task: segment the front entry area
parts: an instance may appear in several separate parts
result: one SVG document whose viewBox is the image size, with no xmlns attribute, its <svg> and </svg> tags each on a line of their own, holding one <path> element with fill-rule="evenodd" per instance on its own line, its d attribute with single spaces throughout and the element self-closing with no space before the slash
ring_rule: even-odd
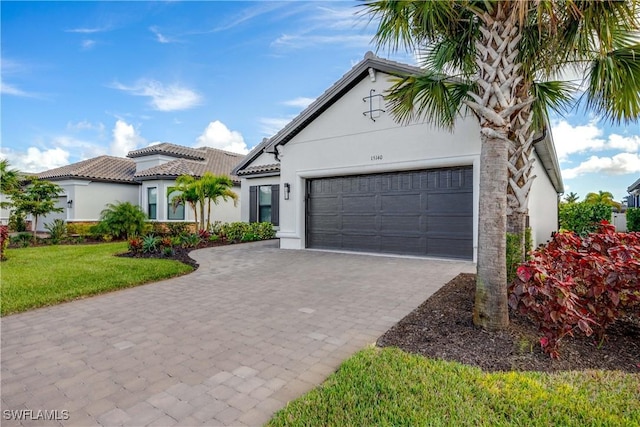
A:
<svg viewBox="0 0 640 427">
<path fill-rule="evenodd" d="M 306 227 L 306 244 L 308 248 L 441 257 L 471 260 L 473 256 L 473 170 L 471 166 L 461 167 L 313 179 L 307 180 Z"/>
</svg>

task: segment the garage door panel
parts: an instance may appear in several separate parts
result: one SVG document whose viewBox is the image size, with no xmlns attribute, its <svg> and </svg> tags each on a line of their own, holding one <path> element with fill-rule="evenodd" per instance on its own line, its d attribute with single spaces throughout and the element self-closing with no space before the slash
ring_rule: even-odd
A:
<svg viewBox="0 0 640 427">
<path fill-rule="evenodd" d="M 365 195 L 342 195 L 342 206 L 343 212 L 356 213 L 371 213 L 375 212 L 376 206 L 376 196 L 372 194 Z"/>
<path fill-rule="evenodd" d="M 380 195 L 381 205 L 381 209 L 383 213 L 392 212 L 418 212 L 421 207 L 421 194 L 418 192 L 408 192 L 406 193 L 398 193 L 396 194 L 388 193 Z"/>
<path fill-rule="evenodd" d="M 454 168 L 326 178 L 310 180 L 308 185 L 307 222 L 307 246 L 312 248 L 341 249 L 359 251 L 435 256 L 471 259 L 473 254 L 473 167 Z"/>
</svg>

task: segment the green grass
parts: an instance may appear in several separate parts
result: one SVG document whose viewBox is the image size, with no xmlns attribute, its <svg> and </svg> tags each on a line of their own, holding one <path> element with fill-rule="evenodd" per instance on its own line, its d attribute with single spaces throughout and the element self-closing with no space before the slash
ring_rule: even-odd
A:
<svg viewBox="0 0 640 427">
<path fill-rule="evenodd" d="M 487 373 L 475 368 L 452 362 L 446 362 L 409 354 L 396 349 L 368 348 L 351 357 L 322 385 L 296 400 L 274 415 L 269 426 L 546 426 L 640 426 L 640 374 L 628 374 L 612 371 L 577 371 L 557 373 L 519 372 Z"/>
<path fill-rule="evenodd" d="M 127 258 L 112 256 L 127 251 L 127 244 L 122 242 L 90 245 L 62 245 L 14 249 L 8 249 L 7 254 L 8 259 L 0 264 L 1 283 L 0 290 L 0 314 L 5 315 L 119 289 L 133 286 L 183 274 L 192 271 L 191 267 L 177 261 L 170 260 Z"/>
</svg>

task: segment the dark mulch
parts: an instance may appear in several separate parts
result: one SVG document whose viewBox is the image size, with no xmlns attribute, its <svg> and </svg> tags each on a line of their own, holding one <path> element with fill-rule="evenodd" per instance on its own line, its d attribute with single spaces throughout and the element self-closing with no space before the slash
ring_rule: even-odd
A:
<svg viewBox="0 0 640 427">
<path fill-rule="evenodd" d="M 232 243 L 225 240 L 221 240 L 217 241 L 203 241 L 196 247 L 185 248 L 177 246 L 173 248 L 173 255 L 166 255 L 162 252 L 138 253 L 127 252 L 117 256 L 135 258 L 147 258 L 170 259 L 179 261 L 191 266 L 196 270 L 199 266 L 197 262 L 190 257 L 189 253 L 194 250 L 210 247 L 224 246 Z"/>
<path fill-rule="evenodd" d="M 578 336 L 565 339 L 560 348 L 560 360 L 555 360 L 543 353 L 539 344 L 540 335 L 534 325 L 521 316 L 511 313 L 511 321 L 508 330 L 490 333 L 475 327 L 472 322 L 472 312 L 475 282 L 475 274 L 461 274 L 448 283 L 416 309 L 388 331 L 376 342 L 380 347 L 396 346 L 406 351 L 430 357 L 460 362 L 465 364 L 479 367 L 487 371 L 555 371 L 592 369 L 617 370 L 640 374 L 640 324 L 632 321 L 619 322 L 611 328 L 606 342 L 599 348 L 593 338 Z"/>
</svg>

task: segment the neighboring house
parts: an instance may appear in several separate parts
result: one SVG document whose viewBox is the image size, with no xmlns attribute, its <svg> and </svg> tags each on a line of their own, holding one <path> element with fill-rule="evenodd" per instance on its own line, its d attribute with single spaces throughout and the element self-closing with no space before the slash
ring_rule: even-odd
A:
<svg viewBox="0 0 640 427">
<path fill-rule="evenodd" d="M 241 178 L 242 221 L 270 220 L 279 226 L 280 247 L 290 249 L 309 248 L 403 254 L 476 260 L 477 255 L 480 142 L 479 125 L 474 118 L 460 119 L 453 134 L 421 121 L 403 125 L 396 122 L 387 110 L 383 95 L 390 86 L 392 77 L 421 71 L 414 67 L 379 58 L 370 53 L 274 136 L 255 147 L 232 172 Z M 534 182 L 530 194 L 529 223 L 533 230 L 534 245 L 546 242 L 557 228 L 558 195 L 564 191 L 554 146 L 549 130 L 535 144 Z"/>
<path fill-rule="evenodd" d="M 164 222 L 169 221 L 194 221 L 194 214 L 189 206 L 180 206 L 175 210 L 171 205 L 171 199 L 176 195 L 167 196 L 167 189 L 175 184 L 175 180 L 178 176 L 186 174 L 198 177 L 208 172 L 218 175 L 229 175 L 234 183 L 233 191 L 240 194 L 239 179 L 231 174 L 232 168 L 245 156 L 209 147 L 193 148 L 167 143 L 162 143 L 129 152 L 126 158 L 107 156 L 100 156 L 37 174 L 38 178 L 54 182 L 62 187 L 65 193 L 59 197 L 58 206 L 64 208 L 63 212 L 50 215 L 40 222 L 39 229 L 44 230 L 44 225 L 58 218 L 71 222 L 98 222 L 102 210 L 110 203 L 129 202 L 139 205 L 151 220 Z M 234 222 L 240 220 L 240 206 L 234 206 L 233 201 L 221 202 L 212 208 L 212 221 Z"/>
<path fill-rule="evenodd" d="M 627 188 L 629 195 L 627 197 L 627 207 L 640 207 L 640 178 Z"/>
</svg>

